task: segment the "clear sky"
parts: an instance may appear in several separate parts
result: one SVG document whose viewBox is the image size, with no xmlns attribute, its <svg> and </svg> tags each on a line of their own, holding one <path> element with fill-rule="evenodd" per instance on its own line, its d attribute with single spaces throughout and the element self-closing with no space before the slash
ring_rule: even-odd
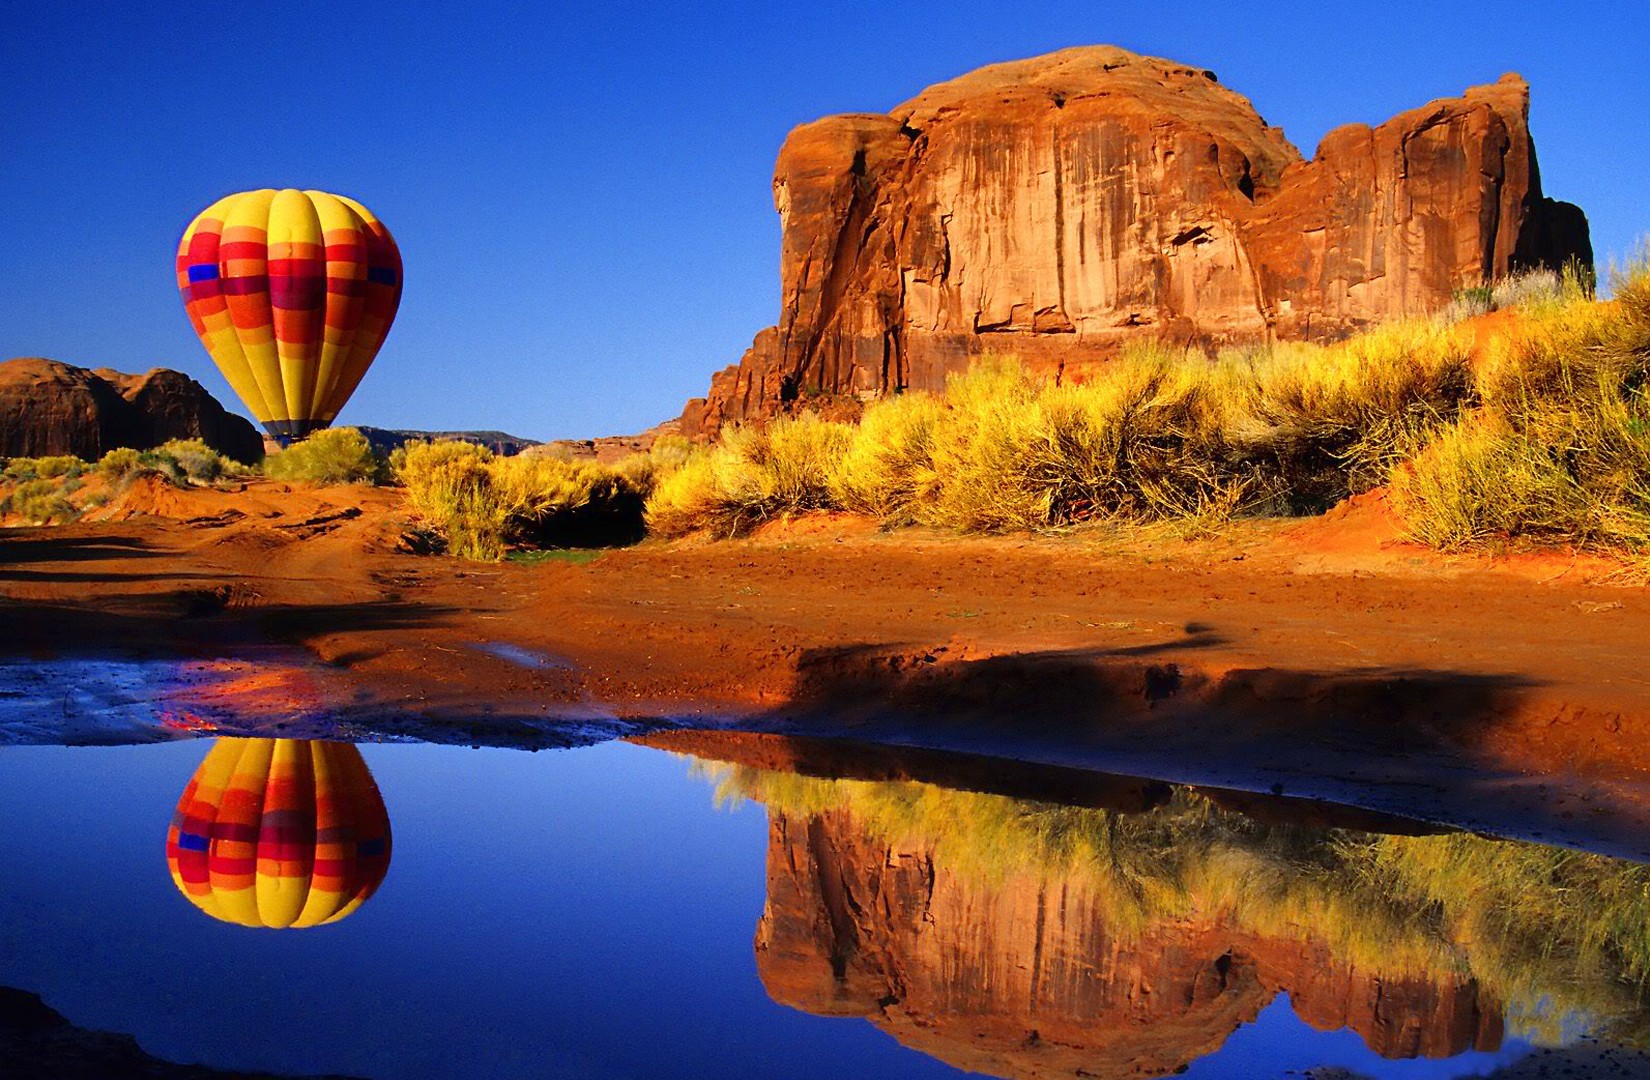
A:
<svg viewBox="0 0 1650 1080">
<path fill-rule="evenodd" d="M 1650 230 L 1650 6 L 1641 2 L 1499 3 L 1195 3 L 1184 0 L 899 3 L 895 0 L 730 3 L 354 4 L 308 0 L 222 4 L 7 0 L 0 8 L 0 216 L 0 356 L 41 355 L 89 366 L 182 368 L 238 407 L 189 327 L 172 280 L 176 238 L 195 213 L 228 192 L 267 186 L 317 187 L 359 197 L 394 230 L 407 264 L 404 305 L 383 352 L 340 420 L 403 428 L 499 428 L 540 439 L 631 432 L 673 415 L 777 316 L 779 227 L 769 191 L 773 158 L 790 127 L 835 111 L 886 111 L 925 86 L 982 65 L 1081 44 L 1107 43 L 1211 68 L 1308 154 L 1336 124 L 1381 119 L 1516 69 L 1533 83 L 1532 121 L 1547 192 L 1587 210 L 1601 264 L 1630 253 Z"/>
</svg>

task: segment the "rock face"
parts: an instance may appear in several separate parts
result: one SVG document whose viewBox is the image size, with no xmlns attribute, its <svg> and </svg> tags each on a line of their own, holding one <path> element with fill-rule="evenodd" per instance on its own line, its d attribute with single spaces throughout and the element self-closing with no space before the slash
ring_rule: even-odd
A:
<svg viewBox="0 0 1650 1080">
<path fill-rule="evenodd" d="M 890 844 L 872 839 L 847 811 L 838 809 L 803 818 L 776 813 L 770 824 L 768 899 L 756 936 L 757 965 L 766 990 L 776 1001 L 814 1014 L 868 1019 L 907 1045 L 966 1070 L 1006 1077 L 1135 1077 L 1168 1075 L 1219 1046 L 1284 991 L 1301 1019 L 1318 1030 L 1352 1029 L 1384 1057 L 1444 1057 L 1470 1049 L 1496 1050 L 1502 1038 L 1501 1010 L 1469 978 L 1438 983 L 1421 978 L 1385 979 L 1337 960 L 1323 944 L 1251 933 L 1213 920 L 1162 920 L 1129 935 L 1113 925 L 1103 896 L 1082 883 L 1025 874 L 994 883 L 951 872 L 923 843 Z"/>
<path fill-rule="evenodd" d="M 200 384 L 180 372 L 158 368 L 141 375 L 129 375 L 104 368 L 94 371 L 40 358 L 17 358 L 0 363 L 0 457 L 71 454 L 92 461 L 114 447 L 150 448 L 170 440 L 198 438 L 235 460 L 250 463 L 262 458 L 262 438 L 250 422 L 225 410 Z"/>
<path fill-rule="evenodd" d="M 682 418 L 686 434 L 704 434 L 731 420 L 762 416 L 813 392 L 875 396 L 911 387 L 933 389 L 982 352 L 1013 352 L 1035 368 L 1076 375 L 1142 335 L 1202 347 L 1279 337 L 1335 339 L 1381 319 L 1436 310 L 1460 289 L 1530 266 L 1592 261 L 1586 219 L 1577 208 L 1543 197 L 1528 125 L 1528 86 L 1516 75 L 1400 115 L 1377 128 L 1352 124 L 1329 133 L 1310 163 L 1242 97 L 1199 69 L 1097 45 L 989 67 L 931 88 L 887 114 L 836 115 L 796 128 L 779 153 L 773 190 L 783 225 L 782 304 L 778 325 L 760 332 L 740 364 L 715 375 L 708 398 L 691 401 Z"/>
</svg>

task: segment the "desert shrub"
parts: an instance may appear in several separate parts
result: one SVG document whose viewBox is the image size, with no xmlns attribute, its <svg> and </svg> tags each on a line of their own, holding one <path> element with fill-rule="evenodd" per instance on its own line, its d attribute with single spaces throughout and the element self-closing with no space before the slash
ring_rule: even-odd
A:
<svg viewBox="0 0 1650 1080">
<path fill-rule="evenodd" d="M 702 451 L 702 447 L 687 438 L 677 435 L 664 435 L 656 438 L 647 451 L 628 455 L 613 464 L 612 468 L 627 483 L 646 497 L 664 479 L 679 469 L 691 458 Z"/>
<path fill-rule="evenodd" d="M 542 547 L 606 547 L 638 542 L 645 533 L 643 514 L 648 476 L 636 477 L 619 468 L 588 461 L 569 462 L 535 456 L 495 459 L 490 466 L 494 483 L 509 511 L 504 538 L 513 543 Z"/>
<path fill-rule="evenodd" d="M 816 508 L 840 508 L 873 515 L 892 525 L 918 523 L 967 531 L 1041 529 L 1094 519 L 1219 521 L 1241 510 L 1278 506 L 1291 512 L 1320 508 L 1383 481 L 1391 464 L 1411 453 L 1472 399 L 1467 337 L 1428 322 L 1394 328 L 1334 349 L 1309 346 L 1248 350 L 1216 362 L 1153 345 L 1134 346 L 1085 384 L 1059 384 L 1031 375 L 1013 358 L 987 357 L 949 379 L 943 395 L 909 394 L 870 405 L 856 426 L 806 418 L 780 419 L 764 430 L 736 430 L 659 486 L 649 503 L 649 527 L 668 537 L 703 528 L 717 535 L 738 535 L 771 516 Z"/>
<path fill-rule="evenodd" d="M 412 440 L 391 451 L 387 461 L 389 476 L 397 483 L 410 486 L 418 482 L 423 474 L 457 458 L 476 458 L 484 461 L 493 459 L 493 451 L 481 445 L 459 440 Z"/>
<path fill-rule="evenodd" d="M 368 440 L 354 428 L 321 429 L 287 448 L 266 456 L 263 465 L 264 473 L 274 479 L 324 484 L 374 483 L 383 478 L 384 465 L 374 453 Z"/>
<path fill-rule="evenodd" d="M 413 474 L 417 478 L 408 484 L 408 503 L 414 511 L 433 524 L 446 539 L 448 551 L 459 557 L 494 561 L 504 555 L 503 530 L 508 516 L 507 509 L 495 495 L 486 459 L 474 454 L 456 454 L 434 462 Z"/>
<path fill-rule="evenodd" d="M 1493 417 L 1471 416 L 1448 429 L 1393 475 L 1392 500 L 1413 538 L 1440 548 L 1451 549 L 1517 534 L 1562 537 L 1591 524 L 1593 503 L 1554 455 L 1517 436 Z"/>
<path fill-rule="evenodd" d="M 1515 309 L 1537 310 L 1591 299 L 1594 292 L 1593 269 L 1571 262 L 1560 270 L 1538 267 L 1516 272 L 1493 282 L 1459 289 L 1454 292 L 1450 303 L 1439 315 L 1439 322 L 1449 325 L 1500 310 Z"/>
<path fill-rule="evenodd" d="M 41 479 L 75 478 L 80 476 L 87 467 L 87 463 L 72 455 L 61 455 L 30 458 L 22 457 L 8 459 L 0 475 L 7 482 L 18 483 Z"/>
<path fill-rule="evenodd" d="M 832 507 L 831 480 L 852 437 L 850 427 L 805 413 L 795 417 L 779 417 L 765 426 L 727 429 L 717 445 L 689 459 L 658 483 L 646 505 L 646 525 L 650 531 L 665 536 L 677 536 L 702 529 L 722 538 L 742 535 L 763 522 L 798 512 Z"/>
<path fill-rule="evenodd" d="M 1474 399 L 1470 334 L 1428 321 L 1412 321 L 1382 327 L 1331 348 L 1297 345 L 1282 347 L 1224 372 L 1222 422 L 1231 445 L 1260 470 L 1289 513 L 1318 512 L 1346 497 L 1383 484 L 1394 464 L 1412 455 Z"/>
<path fill-rule="evenodd" d="M 684 437 L 676 435 L 664 435 L 657 438 L 647 450 L 631 453 L 605 467 L 618 477 L 629 489 L 639 494 L 645 499 L 662 480 L 676 471 L 691 457 L 705 448 Z"/>
<path fill-rule="evenodd" d="M 1439 314 L 1441 322 L 1449 325 L 1475 318 L 1489 313 L 1495 309 L 1495 291 L 1493 285 L 1482 284 L 1453 290 L 1449 304 Z"/>
<path fill-rule="evenodd" d="M 139 474 L 145 468 L 140 452 L 133 448 L 121 447 L 106 452 L 96 465 L 97 472 L 111 483 L 118 483 L 127 481 Z"/>
<path fill-rule="evenodd" d="M 932 436 L 933 498 L 917 504 L 916 517 L 926 523 L 971 531 L 1040 528 L 1099 517 L 1147 520 L 1209 512 L 1216 505 L 1230 508 L 1241 495 L 1244 481 L 1225 472 L 1219 462 L 1218 422 L 1204 384 L 1202 366 L 1151 346 L 1130 350 L 1099 377 L 1087 384 L 1059 386 L 1030 376 L 1013 360 L 990 358 L 948 381 L 943 401 L 947 411 Z"/>
<path fill-rule="evenodd" d="M 946 412 L 942 403 L 930 394 L 908 393 L 870 405 L 852 431 L 845 451 L 826 480 L 833 503 L 847 510 L 875 516 L 892 525 L 910 524 L 917 519 L 917 506 L 931 502 L 939 481 L 933 458 L 933 440 Z"/>
<path fill-rule="evenodd" d="M 247 467 L 234 463 L 217 452 L 200 439 L 172 440 L 147 453 L 154 460 L 169 459 L 177 465 L 175 471 L 181 473 L 183 479 L 193 483 L 210 484 L 231 473 L 247 471 Z"/>
<path fill-rule="evenodd" d="M 1575 295 L 1530 311 L 1515 333 L 1498 343 L 1479 374 L 1483 405 L 1479 415 L 1450 429 L 1394 475 L 1393 499 L 1411 534 L 1427 543 L 1448 547 L 1504 538 L 1562 539 L 1586 546 L 1642 551 L 1650 548 L 1650 402 L 1645 399 L 1650 376 L 1650 273 L 1641 268 L 1617 280 L 1615 300 L 1600 304 Z"/>
<path fill-rule="evenodd" d="M 27 524 L 40 525 L 73 520 L 79 514 L 65 497 L 60 479 L 38 478 L 19 483 L 0 507 L 0 512 L 13 514 L 23 519 Z"/>
<path fill-rule="evenodd" d="M 34 472 L 38 477 L 46 479 L 65 478 L 75 478 L 80 476 L 88 464 L 77 457 L 67 455 L 35 458 L 34 463 Z"/>
<path fill-rule="evenodd" d="M 681 536 L 702 529 L 719 536 L 730 537 L 738 535 L 741 523 L 737 514 L 729 511 L 726 491 L 732 484 L 723 481 L 721 473 L 743 471 L 744 465 L 725 448 L 733 434 L 725 429 L 718 445 L 691 459 L 655 488 L 646 503 L 645 523 L 649 533 L 669 538 Z"/>
<path fill-rule="evenodd" d="M 641 539 L 644 492 L 617 469 L 590 462 L 577 462 L 540 454 L 501 458 L 484 448 L 460 442 L 408 443 L 394 459 L 397 479 L 407 488 L 408 507 L 442 534 L 450 552 L 463 558 L 498 560 L 512 543 L 546 546 L 609 546 Z"/>
</svg>

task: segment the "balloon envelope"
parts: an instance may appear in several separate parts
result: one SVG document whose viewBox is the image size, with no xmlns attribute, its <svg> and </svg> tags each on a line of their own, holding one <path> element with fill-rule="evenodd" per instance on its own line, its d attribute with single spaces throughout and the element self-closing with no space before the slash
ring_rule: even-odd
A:
<svg viewBox="0 0 1650 1080">
<path fill-rule="evenodd" d="M 321 191 L 263 189 L 226 196 L 199 214 L 182 235 L 176 262 L 177 282 L 194 329 L 232 388 L 271 435 L 288 441 L 329 425 L 357 386 L 385 339 L 398 307 L 402 289 L 401 254 L 387 229 L 361 203 Z"/>
<path fill-rule="evenodd" d="M 287 739 L 224 739 L 218 739 L 185 788 L 167 834 L 167 861 L 175 884 L 193 904 L 214 918 L 251 927 L 307 927 L 340 920 L 358 908 L 380 885 L 389 867 L 391 842 L 389 824 L 383 801 L 358 749 L 351 744 Z"/>
</svg>

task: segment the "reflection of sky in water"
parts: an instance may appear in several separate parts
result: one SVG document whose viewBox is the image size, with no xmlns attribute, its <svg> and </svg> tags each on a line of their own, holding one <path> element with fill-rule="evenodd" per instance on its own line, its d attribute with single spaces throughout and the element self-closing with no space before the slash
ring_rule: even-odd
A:
<svg viewBox="0 0 1650 1080">
<path fill-rule="evenodd" d="M 751 939 L 764 902 L 767 828 L 760 806 L 714 809 L 710 789 L 680 758 L 622 744 L 540 753 L 373 744 L 362 750 L 388 805 L 395 836 L 395 857 L 382 890 L 344 923 L 303 931 L 253 931 L 205 918 L 178 894 L 167 874 L 163 850 L 168 818 L 208 743 L 194 741 L 124 748 L 0 748 L 0 983 L 33 990 L 78 1025 L 135 1034 L 148 1051 L 170 1059 L 287 1072 L 342 1072 L 378 1077 L 474 1075 L 940 1076 L 958 1074 L 859 1021 L 816 1018 L 772 1003 L 758 980 Z M 1384 1061 L 1350 1032 L 1317 1033 L 1300 1022 L 1281 998 L 1215 1055 L 1193 1063 L 1189 1077 L 1261 1077 L 1328 1062 L 1372 1077 L 1433 1078 L 1480 1075 L 1524 1046 L 1441 1061 Z"/>
</svg>

